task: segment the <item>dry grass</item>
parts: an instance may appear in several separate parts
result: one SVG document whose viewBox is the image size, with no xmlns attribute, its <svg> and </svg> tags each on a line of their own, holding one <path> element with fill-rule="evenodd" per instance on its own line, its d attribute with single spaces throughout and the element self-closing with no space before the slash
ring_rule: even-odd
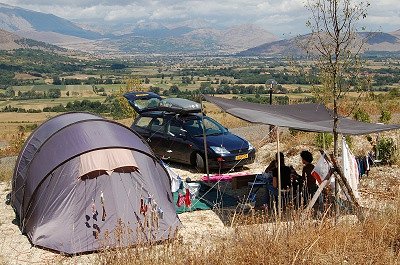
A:
<svg viewBox="0 0 400 265">
<path fill-rule="evenodd" d="M 234 227 L 233 231 L 227 235 L 214 238 L 211 245 L 199 244 L 192 242 L 184 242 L 180 239 L 167 242 L 161 245 L 155 245 L 144 248 L 137 247 L 114 250 L 105 250 L 97 256 L 100 264 L 236 264 L 399 264 L 400 258 L 400 200 L 398 200 L 395 207 L 386 209 L 376 214 L 371 213 L 365 221 L 361 223 L 356 221 L 352 218 L 342 218 L 336 225 L 329 217 L 316 220 L 301 221 L 300 217 L 288 222 L 266 223 L 260 224 L 252 218 L 246 225 Z M 244 217 L 242 221 L 249 220 Z"/>
<path fill-rule="evenodd" d="M 11 164 L 4 164 L 0 162 L 0 182 L 10 182 L 13 174 L 14 166 Z"/>
</svg>

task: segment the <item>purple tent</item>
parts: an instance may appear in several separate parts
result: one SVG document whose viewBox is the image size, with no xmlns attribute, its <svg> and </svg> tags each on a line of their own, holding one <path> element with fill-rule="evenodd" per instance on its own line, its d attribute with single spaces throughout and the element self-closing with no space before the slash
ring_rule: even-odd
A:
<svg viewBox="0 0 400 265">
<path fill-rule="evenodd" d="M 30 135 L 18 158 L 13 177 L 11 197 L 11 203 L 16 213 L 21 231 L 26 234 L 33 245 L 50 249 L 69 254 L 95 251 L 103 247 L 117 247 L 164 240 L 173 237 L 180 223 L 175 211 L 168 173 L 155 157 L 148 145 L 132 130 L 122 125 L 88 113 L 68 113 L 54 117 L 44 123 Z"/>
</svg>

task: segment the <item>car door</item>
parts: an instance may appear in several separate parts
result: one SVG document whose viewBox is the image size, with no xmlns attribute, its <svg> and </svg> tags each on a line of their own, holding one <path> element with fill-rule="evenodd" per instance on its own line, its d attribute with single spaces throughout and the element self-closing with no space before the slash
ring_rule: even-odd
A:
<svg viewBox="0 0 400 265">
<path fill-rule="evenodd" d="M 165 140 L 166 136 L 165 131 L 165 119 L 162 117 L 154 117 L 150 123 L 149 126 L 149 135 L 147 139 L 145 140 L 148 142 L 152 149 L 158 157 L 162 158 L 165 154 Z"/>
<path fill-rule="evenodd" d="M 186 135 L 186 131 L 182 128 L 183 122 L 179 118 L 175 117 L 168 122 L 167 127 L 167 140 L 166 156 L 169 156 L 171 160 L 184 163 L 190 163 L 190 154 L 192 145 L 187 139 Z"/>
<path fill-rule="evenodd" d="M 137 119 L 132 127 L 132 129 L 136 130 L 146 141 L 157 156 L 162 157 L 165 149 L 162 145 L 165 141 L 165 123 L 164 118 L 160 117 L 142 116 Z"/>
</svg>

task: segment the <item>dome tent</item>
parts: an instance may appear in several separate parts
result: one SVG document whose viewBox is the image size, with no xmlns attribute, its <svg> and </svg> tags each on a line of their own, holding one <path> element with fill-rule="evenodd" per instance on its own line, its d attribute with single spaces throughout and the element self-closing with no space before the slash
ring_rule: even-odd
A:
<svg viewBox="0 0 400 265">
<path fill-rule="evenodd" d="M 165 169 L 155 157 L 147 144 L 132 130 L 122 125 L 88 113 L 67 113 L 55 117 L 42 124 L 28 138 L 17 160 L 12 183 L 11 202 L 18 218 L 21 231 L 26 234 L 33 245 L 55 250 L 63 253 L 72 254 L 97 250 L 103 246 L 125 246 L 152 241 L 168 239 L 181 223 L 176 214 L 170 189 L 170 179 Z M 120 226 L 125 227 L 124 239 L 115 239 L 113 232 Z"/>
</svg>

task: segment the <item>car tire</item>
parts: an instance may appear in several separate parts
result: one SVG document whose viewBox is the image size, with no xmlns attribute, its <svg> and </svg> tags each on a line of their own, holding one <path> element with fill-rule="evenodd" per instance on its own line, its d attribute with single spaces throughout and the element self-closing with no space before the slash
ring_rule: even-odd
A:
<svg viewBox="0 0 400 265">
<path fill-rule="evenodd" d="M 195 162 L 195 166 L 200 172 L 204 173 L 205 169 L 205 165 L 204 158 L 198 153 L 196 153 Z"/>
</svg>

